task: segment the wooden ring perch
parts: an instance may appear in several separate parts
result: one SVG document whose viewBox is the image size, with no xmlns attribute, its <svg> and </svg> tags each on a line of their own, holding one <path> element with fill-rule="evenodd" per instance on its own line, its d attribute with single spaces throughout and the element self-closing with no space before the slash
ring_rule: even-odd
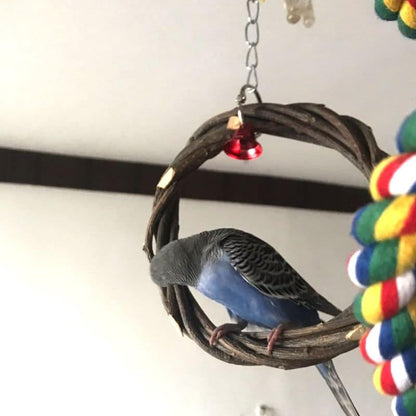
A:
<svg viewBox="0 0 416 416">
<path fill-rule="evenodd" d="M 350 307 L 329 322 L 312 327 L 285 331 L 277 343 L 271 356 L 267 351 L 266 333 L 244 333 L 237 335 L 228 335 L 219 341 L 215 347 L 210 347 L 209 339 L 214 326 L 196 301 L 187 287 L 174 285 L 160 290 L 165 310 L 174 318 L 182 331 L 197 343 L 200 347 L 213 356 L 226 362 L 241 365 L 264 365 L 287 369 L 309 366 L 331 359 L 356 347 L 359 342 L 346 336 L 357 327 L 358 323 L 355 319 Z M 367 125 L 352 117 L 339 115 L 321 104 L 303 103 L 285 105 L 268 103 L 259 103 L 242 106 L 245 120 L 253 125 L 256 132 L 292 139 L 324 146 L 338 151 L 351 162 L 368 178 L 374 166 L 388 154 L 378 148 L 371 130 Z M 179 190 L 182 179 L 197 169 L 207 160 L 214 157 L 220 153 L 232 133 L 226 129 L 228 118 L 235 115 L 237 110 L 233 110 L 218 115 L 204 123 L 192 136 L 167 169 L 156 190 L 152 213 L 148 225 L 144 249 L 150 261 L 154 254 L 153 243 L 157 250 L 169 242 L 178 238 L 179 222 Z"/>
</svg>

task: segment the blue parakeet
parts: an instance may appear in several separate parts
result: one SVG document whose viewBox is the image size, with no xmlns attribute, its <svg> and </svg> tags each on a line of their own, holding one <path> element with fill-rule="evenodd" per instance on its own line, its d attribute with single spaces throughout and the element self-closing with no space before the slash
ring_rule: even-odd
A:
<svg viewBox="0 0 416 416">
<path fill-rule="evenodd" d="M 292 328 L 316 325 L 321 322 L 318 311 L 336 316 L 341 311 L 313 289 L 284 259 L 273 247 L 251 234 L 235 229 L 217 229 L 174 241 L 163 247 L 154 257 L 151 262 L 150 270 L 153 281 L 163 287 L 171 284 L 186 285 L 195 288 L 203 294 L 226 307 L 231 317 L 238 322 L 227 323 L 216 328 L 211 335 L 210 344 L 214 345 L 217 340 L 229 332 L 238 332 L 251 324 L 271 330 L 268 340 L 268 349 L 271 353 L 274 343 L 285 328 Z M 318 369 L 338 401 L 345 414 L 350 416 L 358 414 L 331 361 L 316 365 Z"/>
</svg>

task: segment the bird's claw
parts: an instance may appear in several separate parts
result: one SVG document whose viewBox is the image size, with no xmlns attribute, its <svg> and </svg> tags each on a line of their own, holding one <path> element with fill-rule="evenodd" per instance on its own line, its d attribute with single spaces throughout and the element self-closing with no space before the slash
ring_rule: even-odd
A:
<svg viewBox="0 0 416 416">
<path fill-rule="evenodd" d="M 211 347 L 213 347 L 219 339 L 223 337 L 225 334 L 224 330 L 220 327 L 216 327 L 213 331 L 210 338 L 209 342 Z"/>
<path fill-rule="evenodd" d="M 213 347 L 219 339 L 220 339 L 224 336 L 229 333 L 239 333 L 247 326 L 247 322 L 240 322 L 238 323 L 227 323 L 219 326 L 214 329 L 211 335 L 209 342 L 211 347 Z"/>
<path fill-rule="evenodd" d="M 272 354 L 274 346 L 276 342 L 279 338 L 285 329 L 288 329 L 289 325 L 282 323 L 284 324 L 279 324 L 278 326 L 271 330 L 267 338 L 267 350 L 270 356 Z"/>
</svg>

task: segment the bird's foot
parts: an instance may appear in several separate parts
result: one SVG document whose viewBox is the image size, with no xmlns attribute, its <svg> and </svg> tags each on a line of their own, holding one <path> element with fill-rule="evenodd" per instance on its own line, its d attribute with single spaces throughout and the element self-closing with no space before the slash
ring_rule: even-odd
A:
<svg viewBox="0 0 416 416">
<path fill-rule="evenodd" d="M 274 346 L 276 342 L 279 338 L 283 332 L 285 330 L 289 328 L 290 328 L 290 324 L 286 323 L 283 323 L 278 325 L 278 326 L 271 330 L 267 338 L 267 343 L 268 341 L 267 347 L 268 353 L 271 355 L 273 351 Z"/>
<path fill-rule="evenodd" d="M 243 321 L 236 323 L 227 323 L 219 326 L 214 329 L 211 335 L 209 343 L 212 348 L 220 338 L 229 333 L 240 333 L 247 326 L 247 322 Z"/>
</svg>

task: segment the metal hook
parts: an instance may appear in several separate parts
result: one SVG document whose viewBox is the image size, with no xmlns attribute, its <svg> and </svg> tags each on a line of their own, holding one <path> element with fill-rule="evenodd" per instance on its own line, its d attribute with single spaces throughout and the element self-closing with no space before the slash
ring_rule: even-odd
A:
<svg viewBox="0 0 416 416">
<path fill-rule="evenodd" d="M 250 84 L 245 84 L 241 87 L 240 92 L 237 96 L 236 100 L 238 108 L 237 111 L 237 115 L 241 124 L 244 124 L 243 119 L 242 109 L 242 105 L 246 102 L 247 97 L 246 92 L 254 94 L 258 103 L 262 103 L 262 100 L 257 88 Z"/>
</svg>

